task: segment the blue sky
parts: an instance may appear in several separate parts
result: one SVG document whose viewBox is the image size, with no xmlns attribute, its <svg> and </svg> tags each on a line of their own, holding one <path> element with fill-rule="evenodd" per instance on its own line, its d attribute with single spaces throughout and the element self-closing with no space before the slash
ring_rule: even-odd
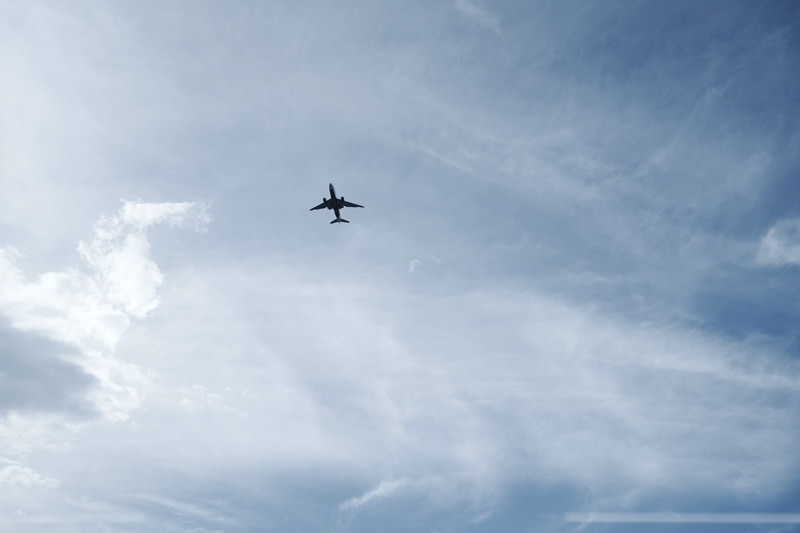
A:
<svg viewBox="0 0 800 533">
<path fill-rule="evenodd" d="M 798 178 L 800 167 L 800 10 L 791 2 L 352 2 L 176 2 L 6 2 L 0 28 L 0 531 L 28 532 L 467 531 L 563 532 L 698 531 L 800 531 L 800 329 L 800 212 Z M 307 211 L 326 195 L 329 181 L 349 200 L 367 207 L 344 212 L 352 224 L 330 225 L 330 212 Z"/>
</svg>

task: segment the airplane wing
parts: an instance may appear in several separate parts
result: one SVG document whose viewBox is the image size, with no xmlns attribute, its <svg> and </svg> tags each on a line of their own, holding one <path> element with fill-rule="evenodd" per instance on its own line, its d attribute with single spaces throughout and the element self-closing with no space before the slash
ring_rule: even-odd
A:
<svg viewBox="0 0 800 533">
<path fill-rule="evenodd" d="M 316 206 L 311 208 L 310 210 L 316 210 L 326 208 L 328 204 L 328 201 L 326 200 L 322 200 L 324 201 L 320 204 Z"/>
<path fill-rule="evenodd" d="M 363 208 L 364 206 L 346 201 L 342 200 L 342 205 L 348 207 L 361 207 Z"/>
</svg>

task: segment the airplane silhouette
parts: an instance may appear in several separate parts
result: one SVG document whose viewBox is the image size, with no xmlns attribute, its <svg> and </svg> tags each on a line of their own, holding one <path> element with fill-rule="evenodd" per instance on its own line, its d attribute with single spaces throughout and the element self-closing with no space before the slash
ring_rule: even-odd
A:
<svg viewBox="0 0 800 533">
<path fill-rule="evenodd" d="M 334 210 L 336 216 L 335 220 L 331 221 L 331 224 L 344 222 L 345 224 L 350 222 L 340 217 L 340 209 L 344 207 L 359 207 L 363 208 L 364 206 L 345 201 L 345 197 L 337 198 L 336 196 L 335 189 L 332 183 L 329 183 L 329 188 L 331 199 L 325 199 L 324 197 L 322 203 L 310 209 L 311 210 L 316 210 L 325 208 Z"/>
</svg>

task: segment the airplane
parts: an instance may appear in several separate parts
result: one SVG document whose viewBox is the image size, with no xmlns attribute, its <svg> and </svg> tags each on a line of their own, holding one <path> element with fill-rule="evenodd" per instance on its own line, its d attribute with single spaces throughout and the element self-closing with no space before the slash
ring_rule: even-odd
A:
<svg viewBox="0 0 800 533">
<path fill-rule="evenodd" d="M 310 209 L 311 210 L 316 210 L 325 208 L 334 210 L 336 216 L 335 220 L 331 221 L 331 224 L 344 222 L 345 224 L 350 222 L 340 217 L 340 209 L 344 207 L 358 207 L 363 208 L 364 206 L 345 201 L 345 197 L 337 198 L 336 196 L 335 189 L 332 183 L 329 184 L 329 189 L 331 197 L 330 199 L 323 198 L 322 203 Z"/>
</svg>

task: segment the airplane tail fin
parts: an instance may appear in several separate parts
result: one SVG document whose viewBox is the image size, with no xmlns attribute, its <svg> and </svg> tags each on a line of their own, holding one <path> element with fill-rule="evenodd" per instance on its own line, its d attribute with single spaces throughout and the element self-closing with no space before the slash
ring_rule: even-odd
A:
<svg viewBox="0 0 800 533">
<path fill-rule="evenodd" d="M 339 218 L 332 221 L 331 220 L 331 224 L 339 222 L 348 223 L 349 223 L 349 221 L 341 218 Z"/>
</svg>

